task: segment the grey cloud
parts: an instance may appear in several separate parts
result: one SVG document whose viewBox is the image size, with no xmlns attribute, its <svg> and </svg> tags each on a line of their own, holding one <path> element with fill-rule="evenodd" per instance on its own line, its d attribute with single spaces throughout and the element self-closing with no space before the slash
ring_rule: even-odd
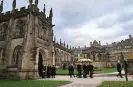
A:
<svg viewBox="0 0 133 87">
<path fill-rule="evenodd" d="M 132 6 L 129 6 L 131 7 L 126 9 L 127 11 L 124 11 L 121 9 L 122 12 L 115 12 L 113 13 L 119 15 L 117 17 L 109 18 L 106 19 L 101 21 L 101 22 L 97 24 L 99 28 L 103 28 L 104 29 L 108 28 L 119 25 L 127 23 L 127 22 L 132 20 L 133 18 L 133 11 L 130 11 L 132 7 L 133 8 L 133 3 Z M 128 11 L 128 10 L 129 10 L 129 11 Z"/>
<path fill-rule="evenodd" d="M 117 21 L 113 20 L 115 21 L 105 20 L 107 21 L 102 21 L 101 23 L 97 24 L 99 28 L 107 29 L 108 28 L 113 26 L 117 24 Z"/>
<path fill-rule="evenodd" d="M 120 31 L 118 34 L 111 36 L 105 36 L 101 39 L 106 40 L 112 39 L 118 37 L 122 37 L 124 35 L 128 35 L 126 34 L 122 34 L 124 33 Z"/>
<path fill-rule="evenodd" d="M 124 23 L 129 21 L 133 19 L 133 13 L 125 15 L 124 14 L 120 16 L 119 21 L 120 23 Z"/>
<path fill-rule="evenodd" d="M 62 2 L 61 4 L 62 4 L 59 9 L 60 15 L 63 20 L 65 20 L 61 23 L 63 24 L 57 25 L 59 29 L 63 29 L 65 26 L 65 28 L 68 27 L 72 27 L 76 25 L 82 23 L 86 23 L 84 22 L 89 21 L 93 19 L 94 18 L 104 15 L 106 13 L 108 13 L 115 10 L 119 9 L 123 7 L 127 4 L 127 5 L 131 3 L 127 3 L 131 1 L 129 0 L 130 1 L 120 0 L 113 0 L 110 2 L 107 0 L 85 0 L 84 2 L 80 0 L 76 1 L 78 0 L 73 0 L 72 3 L 69 3 L 69 0 L 68 0 L 68 4 L 67 1 L 64 1 L 65 3 Z"/>
<path fill-rule="evenodd" d="M 118 25 L 124 24 L 129 21 L 132 20 L 133 20 L 133 13 L 129 14 L 123 14 L 119 15 L 119 16 L 116 20 L 116 18 L 108 20 L 104 20 L 97 24 L 99 28 L 103 28 L 104 29 L 112 27 Z"/>
<path fill-rule="evenodd" d="M 126 32 L 131 33 L 133 32 L 133 21 L 130 22 L 126 24 L 124 24 L 121 26 Z"/>
</svg>

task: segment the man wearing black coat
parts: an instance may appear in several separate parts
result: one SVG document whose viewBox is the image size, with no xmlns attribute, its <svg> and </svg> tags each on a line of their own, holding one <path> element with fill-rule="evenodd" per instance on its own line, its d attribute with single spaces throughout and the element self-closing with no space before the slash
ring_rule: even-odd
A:
<svg viewBox="0 0 133 87">
<path fill-rule="evenodd" d="M 87 67 L 84 63 L 83 66 L 83 78 L 87 78 Z"/>
<path fill-rule="evenodd" d="M 87 73 L 89 76 L 89 63 L 87 66 Z"/>
<path fill-rule="evenodd" d="M 122 67 L 119 60 L 118 59 L 117 68 L 118 73 L 117 78 L 119 75 L 122 79 L 123 78 L 121 73 L 122 69 Z"/>
<path fill-rule="evenodd" d="M 50 78 L 51 72 L 51 67 L 48 63 L 47 70 L 47 78 Z"/>
<path fill-rule="evenodd" d="M 68 67 L 68 69 L 70 78 L 72 78 L 72 76 L 75 77 L 74 72 L 74 68 L 72 64 Z"/>
<path fill-rule="evenodd" d="M 43 66 L 43 74 L 42 78 L 45 78 L 46 76 L 46 66 Z"/>
<path fill-rule="evenodd" d="M 81 73 L 82 75 L 81 70 L 81 64 L 78 64 L 77 66 L 78 78 L 81 78 Z"/>
<path fill-rule="evenodd" d="M 56 73 L 56 69 L 54 65 L 53 65 L 51 69 L 51 72 L 52 78 L 55 78 Z"/>
<path fill-rule="evenodd" d="M 90 76 L 90 78 L 93 78 L 93 73 L 94 67 L 90 62 L 87 68 L 88 68 L 88 73 Z"/>
</svg>

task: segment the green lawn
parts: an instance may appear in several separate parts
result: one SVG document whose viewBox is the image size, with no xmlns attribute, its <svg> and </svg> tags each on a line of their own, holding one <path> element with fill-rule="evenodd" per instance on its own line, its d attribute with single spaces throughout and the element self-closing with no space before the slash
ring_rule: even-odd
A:
<svg viewBox="0 0 133 87">
<path fill-rule="evenodd" d="M 97 74 L 105 73 L 116 72 L 116 68 L 104 68 L 102 69 L 94 69 L 94 73 Z M 68 75 L 68 70 L 66 69 L 67 70 L 58 69 L 56 72 L 57 75 Z M 75 70 L 74 73 L 77 74 L 77 70 Z"/>
<path fill-rule="evenodd" d="M 133 81 L 127 81 L 129 82 L 125 81 L 105 81 L 99 86 L 97 87 L 133 87 Z"/>
<path fill-rule="evenodd" d="M 66 69 L 67 70 L 58 69 L 56 72 L 57 75 L 68 75 L 68 70 Z M 77 74 L 77 70 L 75 70 L 74 73 Z"/>
<path fill-rule="evenodd" d="M 104 69 L 94 71 L 95 74 L 107 73 L 116 72 L 116 68 L 102 68 Z"/>
<path fill-rule="evenodd" d="M 64 85 L 70 83 L 70 81 L 50 81 L 40 80 L 42 81 L 38 80 L 28 80 L 16 81 L 12 81 L 0 80 L 0 87 L 58 87 L 56 86 Z"/>
</svg>

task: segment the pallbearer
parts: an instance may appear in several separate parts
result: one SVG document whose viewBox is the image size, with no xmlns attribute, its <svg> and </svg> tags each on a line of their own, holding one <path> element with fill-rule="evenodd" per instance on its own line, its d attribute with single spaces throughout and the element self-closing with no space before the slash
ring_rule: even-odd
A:
<svg viewBox="0 0 133 87">
<path fill-rule="evenodd" d="M 87 78 L 87 68 L 86 64 L 83 64 L 82 68 L 83 66 L 83 78 Z"/>
<path fill-rule="evenodd" d="M 82 75 L 81 71 L 83 70 L 81 70 L 81 66 L 80 62 L 77 66 L 78 78 L 81 78 L 81 73 Z"/>
<path fill-rule="evenodd" d="M 56 73 L 56 69 L 54 65 L 53 65 L 51 69 L 51 74 L 52 78 L 55 78 Z"/>
<path fill-rule="evenodd" d="M 74 77 L 75 79 L 74 71 L 74 67 L 72 63 L 68 68 L 70 78 Z"/>
<path fill-rule="evenodd" d="M 51 68 L 50 64 L 48 64 L 47 69 L 47 78 L 50 78 L 51 74 Z"/>
<path fill-rule="evenodd" d="M 91 79 L 92 77 L 93 79 L 93 75 L 94 67 L 91 62 L 90 62 L 88 66 L 88 71 Z"/>
</svg>

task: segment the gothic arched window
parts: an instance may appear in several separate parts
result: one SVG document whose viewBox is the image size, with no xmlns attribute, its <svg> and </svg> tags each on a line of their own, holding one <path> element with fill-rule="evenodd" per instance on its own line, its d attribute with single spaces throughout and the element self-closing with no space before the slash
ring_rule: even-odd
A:
<svg viewBox="0 0 133 87">
<path fill-rule="evenodd" d="M 24 37 L 24 32 L 25 20 L 18 20 L 16 26 L 15 30 L 12 31 L 14 31 L 13 34 L 13 38 L 15 39 L 16 38 L 20 38 Z"/>
<path fill-rule="evenodd" d="M 12 64 L 17 66 L 18 68 L 20 66 L 22 54 L 22 50 L 21 46 L 16 46 L 13 52 L 12 63 Z"/>
</svg>

